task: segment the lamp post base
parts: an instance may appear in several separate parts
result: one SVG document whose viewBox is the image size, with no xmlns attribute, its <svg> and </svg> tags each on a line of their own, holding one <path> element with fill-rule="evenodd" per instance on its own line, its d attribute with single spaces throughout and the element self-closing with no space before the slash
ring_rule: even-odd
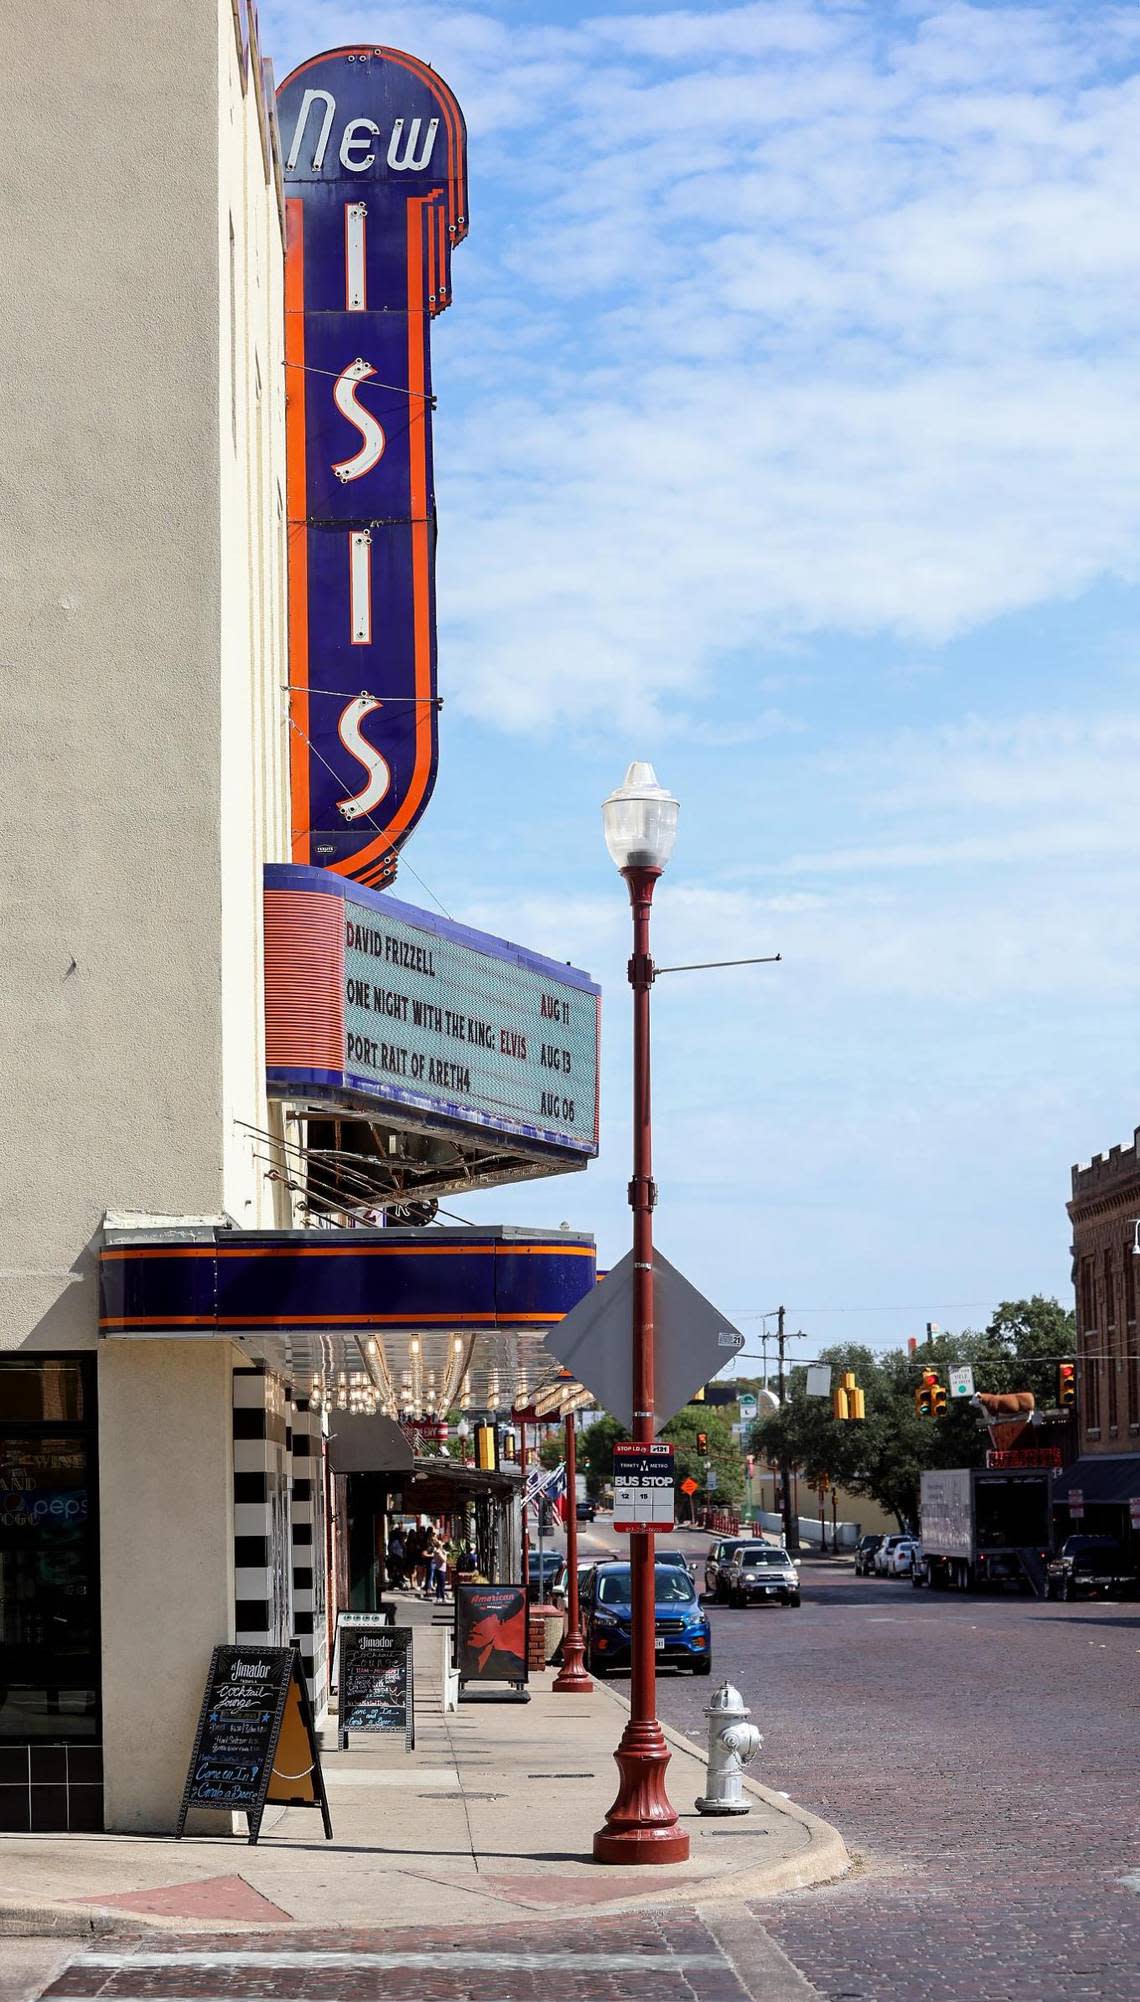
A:
<svg viewBox="0 0 1140 2002">
<path fill-rule="evenodd" d="M 681 1863 L 689 1859 L 689 1834 L 681 1828 L 665 1789 L 665 1772 L 670 1756 L 658 1721 L 638 1722 L 631 1719 L 615 1754 L 621 1777 L 618 1795 L 607 1814 L 605 1826 L 593 1838 L 593 1859 L 605 1864 L 640 1865 Z"/>
<path fill-rule="evenodd" d="M 594 1683 L 584 1667 L 585 1648 L 580 1632 L 575 1628 L 566 1634 L 563 1643 L 563 1663 L 552 1685 L 554 1693 L 574 1693 L 585 1694 L 594 1692 Z"/>
</svg>

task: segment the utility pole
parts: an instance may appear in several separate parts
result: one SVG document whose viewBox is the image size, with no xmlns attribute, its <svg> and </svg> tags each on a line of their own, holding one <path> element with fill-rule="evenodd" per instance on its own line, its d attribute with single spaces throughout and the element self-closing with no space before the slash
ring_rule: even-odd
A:
<svg viewBox="0 0 1140 2002">
<path fill-rule="evenodd" d="M 780 1465 L 781 1487 L 781 1503 L 785 1546 L 790 1553 L 799 1554 L 798 1520 L 793 1510 L 792 1498 L 791 1468 L 787 1458 L 782 1455 Z M 778 1394 L 782 1415 L 784 1410 L 785 1388 L 785 1309 L 782 1304 L 778 1309 Z"/>
</svg>

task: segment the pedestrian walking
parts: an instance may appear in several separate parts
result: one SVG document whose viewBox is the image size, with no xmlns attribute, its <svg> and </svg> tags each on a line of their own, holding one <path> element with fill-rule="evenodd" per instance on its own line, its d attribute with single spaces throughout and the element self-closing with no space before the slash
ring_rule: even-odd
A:
<svg viewBox="0 0 1140 2002">
<path fill-rule="evenodd" d="M 408 1532 L 405 1539 L 404 1552 L 405 1583 L 408 1589 L 419 1590 L 423 1560 L 424 1532 L 417 1523 Z"/>
<path fill-rule="evenodd" d="M 393 1588 L 402 1587 L 405 1581 L 405 1546 L 403 1536 L 398 1523 L 393 1528 L 387 1544 L 387 1567 L 389 1584 Z"/>
<path fill-rule="evenodd" d="M 425 1580 L 423 1596 L 428 1599 L 434 1597 L 441 1602 L 445 1597 L 445 1554 L 443 1546 L 433 1528 L 428 1534 L 428 1540 L 425 1551 Z"/>
</svg>

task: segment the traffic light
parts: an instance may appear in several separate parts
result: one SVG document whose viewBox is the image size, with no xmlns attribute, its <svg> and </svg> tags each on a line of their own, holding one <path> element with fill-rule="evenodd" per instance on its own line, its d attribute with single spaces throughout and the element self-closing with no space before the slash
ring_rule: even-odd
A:
<svg viewBox="0 0 1140 2002">
<path fill-rule="evenodd" d="M 922 1374 L 921 1382 L 914 1392 L 915 1411 L 918 1418 L 929 1419 L 932 1415 L 935 1388 L 939 1385 L 936 1371 L 925 1369 Z"/>
<path fill-rule="evenodd" d="M 696 1445 L 698 1453 L 705 1455 L 708 1451 L 708 1436 L 707 1432 L 699 1431 L 696 1436 Z"/>
<path fill-rule="evenodd" d="M 1058 1404 L 1063 1409 L 1071 1408 L 1075 1403 L 1076 1396 L 1075 1379 L 1075 1364 L 1067 1362 L 1059 1364 L 1058 1379 Z"/>
<path fill-rule="evenodd" d="M 833 1417 L 839 1420 L 865 1420 L 865 1393 L 856 1383 L 854 1371 L 847 1370 L 842 1373 L 840 1382 L 832 1394 Z"/>
<path fill-rule="evenodd" d="M 936 1381 L 932 1388 L 931 1395 L 932 1417 L 940 1418 L 945 1416 L 948 1404 L 948 1394 L 945 1388 L 941 1383 Z"/>
<path fill-rule="evenodd" d="M 497 1433 L 494 1425 L 480 1424 L 475 1427 L 474 1439 L 475 1445 L 475 1463 L 478 1468 L 485 1471 L 497 1471 L 499 1466 Z"/>
</svg>

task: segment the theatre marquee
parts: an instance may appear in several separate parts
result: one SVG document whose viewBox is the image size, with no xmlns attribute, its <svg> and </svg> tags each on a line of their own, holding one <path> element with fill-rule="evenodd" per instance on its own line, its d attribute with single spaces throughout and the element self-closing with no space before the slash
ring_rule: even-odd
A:
<svg viewBox="0 0 1140 2002">
<path fill-rule="evenodd" d="M 471 1167 L 492 1152 L 503 1167 L 505 1146 L 532 1173 L 581 1166 L 598 1152 L 599 988 L 579 970 L 351 883 L 318 868 L 272 864 L 265 873 L 266 1052 L 268 1093 L 325 1113 L 336 1110 L 380 1120 L 392 1131 L 422 1131 L 472 1143 Z M 473 1179 L 469 1171 L 448 1186 Z"/>
</svg>

